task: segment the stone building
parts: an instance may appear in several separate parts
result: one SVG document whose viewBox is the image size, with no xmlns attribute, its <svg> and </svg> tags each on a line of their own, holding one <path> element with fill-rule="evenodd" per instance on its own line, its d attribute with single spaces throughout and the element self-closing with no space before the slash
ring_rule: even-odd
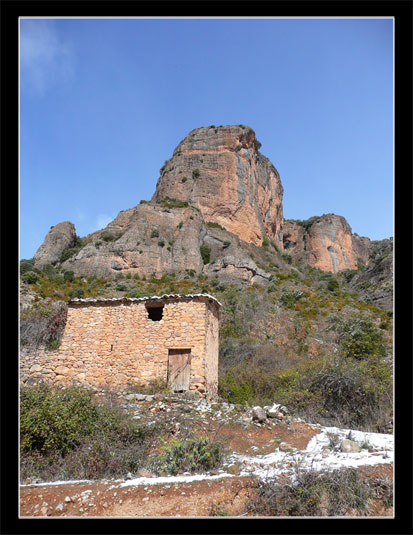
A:
<svg viewBox="0 0 413 535">
<path fill-rule="evenodd" d="M 87 299 L 74 299 L 69 302 L 66 324 L 59 349 L 52 351 L 43 351 L 32 354 L 23 353 L 21 357 L 21 379 L 23 383 L 43 380 L 57 384 L 81 383 L 88 386 L 117 388 L 135 385 L 144 385 L 153 380 L 165 381 L 173 391 L 196 391 L 204 397 L 210 397 L 217 393 L 218 375 L 219 302 L 212 296 L 207 294 L 190 295 L 168 295 L 137 298 Z"/>
</svg>

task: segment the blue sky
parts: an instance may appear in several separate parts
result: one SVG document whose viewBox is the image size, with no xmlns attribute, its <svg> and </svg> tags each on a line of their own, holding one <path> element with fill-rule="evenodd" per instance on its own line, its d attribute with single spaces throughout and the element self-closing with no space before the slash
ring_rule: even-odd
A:
<svg viewBox="0 0 413 535">
<path fill-rule="evenodd" d="M 194 127 L 243 123 L 253 128 L 262 146 L 260 151 L 271 160 L 280 174 L 284 190 L 284 218 L 301 219 L 332 212 L 345 217 L 355 233 L 377 240 L 393 236 L 393 19 L 261 19 L 20 19 L 20 258 L 32 258 L 51 226 L 69 219 L 75 226 L 79 237 L 102 228 L 120 212 L 152 197 L 163 161 L 170 158 L 176 146 Z"/>
</svg>

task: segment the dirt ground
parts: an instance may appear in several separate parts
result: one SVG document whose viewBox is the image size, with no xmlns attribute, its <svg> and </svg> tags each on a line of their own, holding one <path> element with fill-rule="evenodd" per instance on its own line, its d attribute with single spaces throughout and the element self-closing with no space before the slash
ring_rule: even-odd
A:
<svg viewBox="0 0 413 535">
<path fill-rule="evenodd" d="M 203 517 L 246 516 L 246 506 L 255 493 L 256 482 L 253 477 L 239 476 L 225 477 L 221 477 L 190 482 L 145 484 L 120 487 L 124 480 L 50 485 L 25 485 L 20 488 L 20 517 Z M 305 449 L 310 439 L 320 431 L 302 422 L 294 422 L 289 425 L 280 422 L 242 428 L 239 424 L 220 425 L 208 420 L 209 433 L 213 434 L 219 432 L 220 436 L 233 451 L 242 454 L 264 454 L 274 451 L 275 445 L 281 441 L 301 450 Z M 365 478 L 388 478 L 392 481 L 393 473 L 393 464 L 360 467 Z M 373 516 L 388 516 L 393 514 L 393 509 L 385 507 L 379 497 L 370 503 L 367 514 Z"/>
</svg>

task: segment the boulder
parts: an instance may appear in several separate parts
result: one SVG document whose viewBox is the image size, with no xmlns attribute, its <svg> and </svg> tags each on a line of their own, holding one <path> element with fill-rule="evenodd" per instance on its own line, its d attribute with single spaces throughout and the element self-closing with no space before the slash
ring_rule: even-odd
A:
<svg viewBox="0 0 413 535">
<path fill-rule="evenodd" d="M 341 446 L 341 451 L 347 453 L 353 453 L 360 452 L 361 448 L 357 442 L 347 439 L 346 439 L 341 442 L 340 448 Z"/>
<path fill-rule="evenodd" d="M 261 423 L 265 422 L 267 418 L 267 414 L 265 410 L 261 407 L 257 406 L 252 408 L 252 417 L 253 421 L 257 421 L 257 422 Z"/>
</svg>

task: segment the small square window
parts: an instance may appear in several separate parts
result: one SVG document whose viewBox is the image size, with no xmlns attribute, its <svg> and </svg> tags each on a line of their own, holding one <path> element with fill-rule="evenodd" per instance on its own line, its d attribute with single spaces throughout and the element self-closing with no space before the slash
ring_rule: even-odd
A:
<svg viewBox="0 0 413 535">
<path fill-rule="evenodd" d="M 162 305 L 160 306 L 146 306 L 147 311 L 148 315 L 148 319 L 150 319 L 153 321 L 159 321 L 162 319 L 163 315 L 163 310 L 164 306 Z"/>
</svg>

